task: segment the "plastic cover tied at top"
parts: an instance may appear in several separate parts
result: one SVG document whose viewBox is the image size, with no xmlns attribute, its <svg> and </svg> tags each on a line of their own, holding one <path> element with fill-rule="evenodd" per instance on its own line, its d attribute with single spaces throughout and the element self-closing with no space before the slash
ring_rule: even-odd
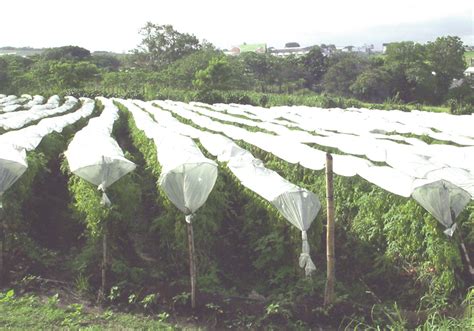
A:
<svg viewBox="0 0 474 331">
<path fill-rule="evenodd" d="M 102 198 L 101 203 L 106 206 L 110 205 L 110 201 L 105 192 L 108 187 L 125 175 L 135 169 L 135 164 L 125 158 L 121 149 L 117 143 L 111 136 L 115 120 L 118 118 L 118 109 L 111 100 L 103 99 L 99 99 L 104 105 L 104 109 L 99 117 L 91 119 L 86 127 L 76 133 L 73 139 L 70 143 L 65 153 L 71 172 L 91 183 L 97 186 L 102 193 Z"/>
<path fill-rule="evenodd" d="M 301 267 L 305 269 L 305 274 L 308 276 L 316 270 L 315 266 L 310 257 L 310 249 L 307 237 L 307 231 L 320 210 L 321 205 L 319 200 L 315 194 L 305 189 L 299 187 L 291 183 L 272 170 L 266 168 L 261 160 L 254 158 L 252 154 L 239 146 L 229 139 L 221 135 L 208 133 L 201 136 L 200 141 L 207 150 L 221 161 L 226 162 L 229 169 L 237 178 L 243 186 L 254 192 L 272 204 L 286 220 L 299 229 L 302 233 L 302 251 L 299 261 Z"/>
<path fill-rule="evenodd" d="M 155 144 L 157 152 L 157 160 L 161 167 L 161 174 L 158 182 L 165 194 L 176 207 L 186 215 L 186 222 L 191 223 L 194 213 L 204 204 L 213 188 L 217 177 L 217 164 L 205 157 L 195 144 L 191 138 L 180 135 L 175 132 L 160 125 L 151 118 L 150 115 L 136 105 L 145 106 L 142 102 L 136 101 L 137 104 L 129 100 L 125 100 L 117 99 L 131 112 L 138 129 L 142 130 L 148 138 L 152 138 Z"/>
<path fill-rule="evenodd" d="M 174 205 L 186 215 L 194 214 L 206 201 L 215 184 L 217 177 L 217 164 L 206 158 L 190 138 L 169 132 L 164 136 L 155 138 L 155 143 L 157 147 L 157 157 L 162 169 L 159 181 L 160 186 Z"/>
<path fill-rule="evenodd" d="M 43 137 L 52 132 L 61 132 L 65 126 L 72 124 L 81 118 L 90 115 L 93 110 L 93 104 L 90 105 L 90 99 L 83 99 L 84 103 L 83 107 L 74 113 L 62 116 L 51 118 L 41 120 L 38 124 L 30 126 L 24 129 L 8 132 L 0 135 L 0 196 L 18 180 L 28 167 L 26 156 L 26 152 L 35 149 L 41 141 Z"/>
<path fill-rule="evenodd" d="M 469 193 L 445 180 L 440 180 L 417 187 L 412 194 L 412 197 L 442 224 L 446 227 L 445 233 L 450 236 L 452 236 L 456 228 L 455 220 L 465 207 L 470 201 L 471 197 Z"/>
<path fill-rule="evenodd" d="M 26 153 L 24 149 L 19 150 L 11 145 L 7 144 L 0 144 L 0 205 L 1 203 L 1 198 L 4 192 L 14 184 L 21 176 L 25 172 L 28 166 L 26 158 Z"/>
</svg>

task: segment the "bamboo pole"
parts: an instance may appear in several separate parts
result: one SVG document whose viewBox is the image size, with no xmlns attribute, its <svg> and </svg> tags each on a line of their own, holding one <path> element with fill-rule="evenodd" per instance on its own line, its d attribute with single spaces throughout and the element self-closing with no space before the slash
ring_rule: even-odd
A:
<svg viewBox="0 0 474 331">
<path fill-rule="evenodd" d="M 331 154 L 327 153 L 326 156 L 326 185 L 327 207 L 327 234 L 326 242 L 327 250 L 327 278 L 324 299 L 324 307 L 334 303 L 335 299 L 334 286 L 335 288 L 335 258 L 334 235 L 335 228 L 334 213 L 334 200 L 333 177 L 333 162 Z"/>
<path fill-rule="evenodd" d="M 107 249 L 108 247 L 107 228 L 107 224 L 104 224 L 103 234 L 102 239 L 102 254 L 101 275 L 101 287 L 98 294 L 98 298 L 97 301 L 102 304 L 105 300 L 105 294 L 107 282 L 107 266 L 108 260 L 107 262 L 108 253 Z"/>
<path fill-rule="evenodd" d="M 191 218 L 187 223 L 188 244 L 189 250 L 190 275 L 191 281 L 191 303 L 192 309 L 195 309 L 196 305 L 196 273 L 197 275 L 196 268 L 196 261 L 195 254 L 194 239 L 193 228 Z"/>
<path fill-rule="evenodd" d="M 4 261 L 5 241 L 5 227 L 3 215 L 3 208 L 0 208 L 0 286 L 3 286 L 4 284 L 5 279 L 4 275 L 6 274 Z"/>
<path fill-rule="evenodd" d="M 461 248 L 468 267 L 469 272 L 472 278 L 474 278 L 474 268 L 471 262 L 468 252 L 464 243 L 462 233 L 461 235 L 461 230 L 460 228 L 457 230 L 458 232 L 460 243 Z"/>
</svg>

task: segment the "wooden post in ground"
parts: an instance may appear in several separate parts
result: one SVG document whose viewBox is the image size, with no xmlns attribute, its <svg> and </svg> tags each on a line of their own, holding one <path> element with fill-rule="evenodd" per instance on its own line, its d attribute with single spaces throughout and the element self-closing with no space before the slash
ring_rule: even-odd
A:
<svg viewBox="0 0 474 331">
<path fill-rule="evenodd" d="M 459 228 L 457 231 L 459 236 L 460 244 L 464 257 L 466 261 L 469 272 L 472 278 L 474 279 L 474 268 L 471 262 L 468 252 L 464 243 L 463 238 L 461 233 L 461 229 Z"/>
<path fill-rule="evenodd" d="M 0 286 L 3 286 L 4 284 L 5 277 L 3 276 L 7 273 L 5 271 L 4 256 L 5 236 L 5 235 L 3 214 L 3 210 L 4 209 L 0 208 Z"/>
<path fill-rule="evenodd" d="M 105 294 L 107 282 L 107 275 L 108 253 L 107 248 L 108 250 L 107 235 L 108 237 L 107 228 L 107 224 L 104 224 L 103 234 L 102 239 L 102 253 L 101 275 L 101 287 L 98 294 L 98 298 L 97 301 L 102 304 L 105 300 L 106 295 Z"/>
<path fill-rule="evenodd" d="M 196 264 L 195 254 L 194 239 L 192 222 L 191 217 L 187 223 L 188 244 L 189 252 L 190 273 L 191 283 L 191 303 L 192 309 L 195 309 L 196 305 Z"/>
<path fill-rule="evenodd" d="M 324 307 L 333 304 L 335 300 L 335 294 L 334 290 L 335 284 L 335 258 L 334 235 L 335 230 L 334 209 L 334 200 L 333 177 L 333 162 L 331 154 L 327 153 L 326 156 L 326 185 L 327 207 L 327 236 L 326 240 L 327 252 L 327 278 L 324 299 Z"/>
</svg>

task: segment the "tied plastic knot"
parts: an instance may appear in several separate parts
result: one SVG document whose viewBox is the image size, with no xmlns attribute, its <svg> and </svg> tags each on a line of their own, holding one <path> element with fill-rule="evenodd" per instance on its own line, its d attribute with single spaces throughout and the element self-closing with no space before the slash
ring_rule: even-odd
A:
<svg viewBox="0 0 474 331">
<path fill-rule="evenodd" d="M 194 217 L 194 214 L 190 214 L 185 216 L 185 221 L 189 224 L 191 224 Z"/>
<path fill-rule="evenodd" d="M 302 252 L 300 255 L 299 259 L 299 263 L 300 267 L 305 269 L 305 274 L 306 276 L 310 276 L 315 270 L 316 272 L 316 268 L 311 258 L 309 253 L 310 253 L 309 245 L 307 237 L 307 233 L 306 231 L 302 231 Z"/>
<path fill-rule="evenodd" d="M 109 198 L 108 197 L 105 192 L 104 183 L 102 183 L 98 186 L 98 190 L 101 191 L 102 191 L 102 197 L 100 203 L 102 205 L 106 207 L 110 207 L 111 206 L 111 202 Z"/>
<path fill-rule="evenodd" d="M 444 233 L 449 236 L 452 237 L 453 234 L 457 227 L 457 225 L 455 222 L 453 225 L 445 230 Z"/>
</svg>

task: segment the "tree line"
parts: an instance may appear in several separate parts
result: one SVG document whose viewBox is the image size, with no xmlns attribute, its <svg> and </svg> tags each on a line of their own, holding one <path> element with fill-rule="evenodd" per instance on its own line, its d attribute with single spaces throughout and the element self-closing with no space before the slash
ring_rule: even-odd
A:
<svg viewBox="0 0 474 331">
<path fill-rule="evenodd" d="M 52 94 L 71 89 L 94 89 L 100 91 L 126 92 L 137 91 L 145 98 L 154 98 L 163 90 L 191 91 L 212 101 L 217 101 L 214 92 L 240 91 L 273 94 L 323 94 L 356 99 L 368 102 L 416 103 L 420 104 L 462 106 L 465 112 L 472 112 L 473 102 L 472 82 L 467 78 L 453 86 L 454 81 L 463 78 L 463 72 L 467 66 L 464 58 L 465 46 L 458 36 L 445 36 L 424 44 L 407 41 L 388 44 L 385 54 L 370 55 L 351 52 L 333 52 L 329 55 L 324 55 L 323 49 L 326 45 L 314 46 L 307 55 L 299 56 L 277 57 L 270 54 L 244 53 L 239 56 L 227 56 L 213 45 L 205 40 L 201 41 L 192 34 L 178 32 L 170 25 L 159 25 L 148 22 L 140 31 L 142 38 L 140 45 L 128 54 L 119 55 L 105 52 L 92 53 L 86 49 L 76 46 L 70 46 L 48 49 L 40 55 L 36 55 L 26 58 L 10 55 L 0 57 L 0 91 L 13 94 L 30 93 Z"/>
</svg>

